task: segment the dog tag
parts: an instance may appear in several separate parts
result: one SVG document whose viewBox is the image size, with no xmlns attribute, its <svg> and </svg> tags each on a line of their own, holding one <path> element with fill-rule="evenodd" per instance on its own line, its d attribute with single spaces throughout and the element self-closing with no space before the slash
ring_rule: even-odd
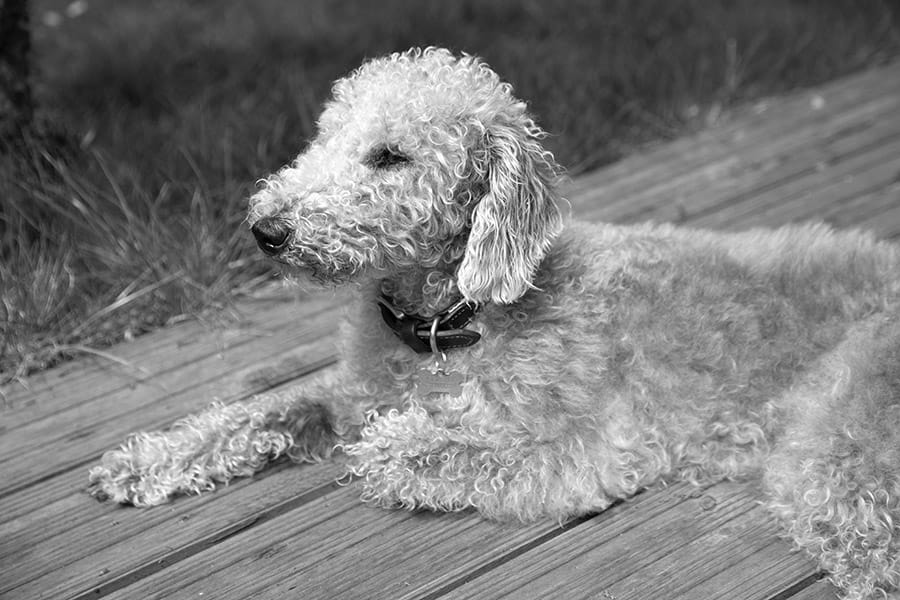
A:
<svg viewBox="0 0 900 600">
<path fill-rule="evenodd" d="M 462 391 L 462 385 L 465 381 L 465 375 L 459 372 L 445 372 L 440 369 L 420 369 L 418 373 L 416 384 L 416 391 L 423 396 L 427 396 L 433 394 L 448 394 L 455 397 L 460 395 Z"/>
</svg>

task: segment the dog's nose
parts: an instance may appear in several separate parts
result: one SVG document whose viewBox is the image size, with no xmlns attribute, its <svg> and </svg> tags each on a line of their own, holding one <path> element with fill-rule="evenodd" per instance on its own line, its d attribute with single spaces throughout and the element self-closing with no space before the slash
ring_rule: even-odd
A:
<svg viewBox="0 0 900 600">
<path fill-rule="evenodd" d="M 291 231 L 290 226 L 283 220 L 276 217 L 263 217 L 250 228 L 257 241 L 258 245 L 263 252 L 269 255 L 274 255 L 279 253 L 287 244 Z"/>
</svg>

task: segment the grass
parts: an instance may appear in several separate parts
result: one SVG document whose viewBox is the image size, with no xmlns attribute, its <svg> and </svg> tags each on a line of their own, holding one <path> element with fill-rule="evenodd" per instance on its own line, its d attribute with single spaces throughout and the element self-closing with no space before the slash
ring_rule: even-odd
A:
<svg viewBox="0 0 900 600">
<path fill-rule="evenodd" d="M 34 2 L 35 85 L 43 134 L 0 161 L 0 304 L 0 381 L 10 381 L 84 352 L 92 352 L 179 319 L 224 306 L 272 275 L 242 228 L 243 205 L 256 179 L 291 159 L 314 133 L 315 118 L 333 80 L 366 58 L 415 45 L 440 45 L 481 55 L 525 98 L 551 136 L 547 144 L 573 175 L 606 164 L 650 142 L 669 139 L 708 125 L 749 101 L 822 82 L 896 56 L 900 50 L 900 10 L 886 0 L 571 0 L 567 2 L 492 0 L 351 2 L 344 0 L 212 0 L 189 2 L 134 0 L 81 3 L 86 12 L 70 19 L 71 4 L 58 0 Z"/>
</svg>

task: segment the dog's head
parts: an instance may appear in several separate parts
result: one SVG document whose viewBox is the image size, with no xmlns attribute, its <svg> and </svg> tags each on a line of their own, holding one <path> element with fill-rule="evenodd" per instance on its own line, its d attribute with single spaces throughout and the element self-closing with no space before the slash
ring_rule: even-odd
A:
<svg viewBox="0 0 900 600">
<path fill-rule="evenodd" d="M 511 88 L 481 61 L 471 56 L 456 57 L 442 49 L 413 50 L 368 62 L 333 86 L 333 97 L 319 119 L 319 134 L 294 162 L 266 180 L 251 200 L 248 221 L 262 251 L 320 283 L 337 284 L 366 277 L 387 278 L 412 268 L 432 267 L 456 272 L 458 288 L 469 301 L 510 303 L 527 291 L 536 268 L 562 224 L 554 189 L 559 168 L 540 142 L 544 134 L 527 114 L 525 104 L 512 97 Z"/>
</svg>

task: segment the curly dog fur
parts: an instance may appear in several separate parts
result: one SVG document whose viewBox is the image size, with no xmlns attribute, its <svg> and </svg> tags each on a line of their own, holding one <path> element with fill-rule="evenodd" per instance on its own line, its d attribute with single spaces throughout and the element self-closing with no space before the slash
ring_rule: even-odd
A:
<svg viewBox="0 0 900 600">
<path fill-rule="evenodd" d="M 354 299 L 343 324 L 340 373 L 290 390 L 226 406 L 215 405 L 160 432 L 134 434 L 90 472 L 91 490 L 97 497 L 144 506 L 166 502 L 175 493 L 196 493 L 237 476 L 249 475 L 282 454 L 299 461 L 319 460 L 337 449 L 362 485 L 364 499 L 377 505 L 450 511 L 474 507 L 490 518 L 561 518 L 599 510 L 656 482 L 680 479 L 703 483 L 730 478 L 759 478 L 771 508 L 795 542 L 813 554 L 849 599 L 897 593 L 900 568 L 900 248 L 863 233 L 834 231 L 820 224 L 734 233 L 691 230 L 665 225 L 588 225 L 564 219 L 556 189 L 560 170 L 540 143 L 544 134 L 498 76 L 476 58 L 428 48 L 372 60 L 336 84 L 311 145 L 294 162 L 269 178 L 251 200 L 248 221 L 262 248 L 301 280 L 324 286 L 349 284 Z M 472 346 L 436 354 L 415 352 L 384 323 L 378 299 L 389 296 L 397 311 L 431 317 L 461 299 L 480 307 L 470 326 L 482 339 Z M 464 378 L 458 390 L 421 393 L 417 384 L 436 367 Z"/>
</svg>

